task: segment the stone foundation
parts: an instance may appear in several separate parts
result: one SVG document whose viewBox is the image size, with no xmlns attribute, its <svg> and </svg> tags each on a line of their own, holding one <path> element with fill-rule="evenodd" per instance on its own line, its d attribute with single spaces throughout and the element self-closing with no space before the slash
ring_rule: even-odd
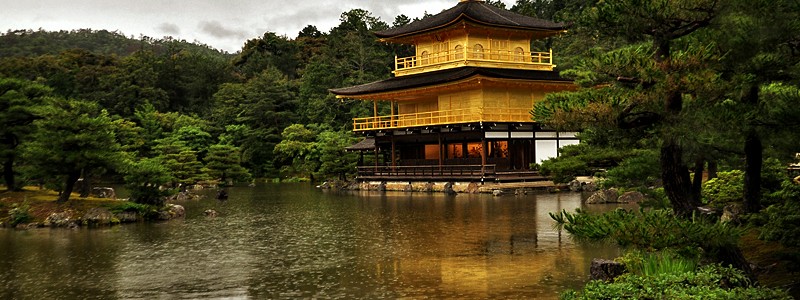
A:
<svg viewBox="0 0 800 300">
<path fill-rule="evenodd" d="M 554 187 L 553 183 L 549 181 L 541 182 L 513 183 L 490 183 L 468 182 L 452 182 L 452 191 L 459 194 L 466 193 L 495 193 L 500 190 L 502 194 L 511 195 L 523 195 L 535 191 L 545 191 Z M 389 181 L 385 182 L 375 181 L 367 181 L 363 182 L 346 185 L 345 189 L 365 191 L 393 191 L 416 192 L 447 192 L 448 182 L 427 182 Z"/>
</svg>

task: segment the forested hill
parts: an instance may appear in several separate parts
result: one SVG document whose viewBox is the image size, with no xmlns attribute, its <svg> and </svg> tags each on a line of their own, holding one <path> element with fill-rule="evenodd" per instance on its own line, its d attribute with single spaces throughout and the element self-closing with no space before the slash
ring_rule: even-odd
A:
<svg viewBox="0 0 800 300">
<path fill-rule="evenodd" d="M 67 50 L 82 49 L 96 54 L 126 56 L 142 50 L 148 49 L 155 52 L 162 51 L 171 44 L 179 44 L 183 47 L 194 48 L 198 51 L 205 51 L 209 53 L 217 53 L 221 55 L 225 53 L 206 45 L 176 40 L 170 38 L 158 39 L 142 36 L 138 38 L 130 37 L 116 31 L 82 29 L 67 31 L 47 31 L 41 30 L 10 30 L 0 35 L 0 57 L 21 56 L 36 56 L 48 54 L 55 55 Z"/>
</svg>

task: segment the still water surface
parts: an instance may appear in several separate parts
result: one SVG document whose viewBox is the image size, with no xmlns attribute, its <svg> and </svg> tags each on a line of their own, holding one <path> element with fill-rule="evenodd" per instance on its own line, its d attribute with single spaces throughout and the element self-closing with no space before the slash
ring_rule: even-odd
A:
<svg viewBox="0 0 800 300">
<path fill-rule="evenodd" d="M 555 298 L 563 289 L 580 287 L 587 279 L 590 260 L 595 257 L 613 258 L 619 254 L 616 247 L 605 245 L 586 245 L 572 241 L 566 233 L 562 236 L 553 228 L 548 212 L 581 208 L 581 194 L 569 193 L 516 196 L 466 195 L 449 196 L 442 194 L 386 192 L 335 193 L 316 190 L 306 183 L 231 188 L 228 202 L 213 200 L 213 191 L 208 191 L 206 200 L 179 203 L 188 209 L 185 220 L 148 224 L 132 224 L 103 229 L 68 229 L 0 230 L 0 299 L 285 299 L 308 298 L 336 299 L 421 298 L 513 298 L 542 299 Z M 202 212 L 207 209 L 216 209 L 221 214 L 216 218 L 206 218 Z M 613 206 L 588 207 L 605 210 Z"/>
</svg>

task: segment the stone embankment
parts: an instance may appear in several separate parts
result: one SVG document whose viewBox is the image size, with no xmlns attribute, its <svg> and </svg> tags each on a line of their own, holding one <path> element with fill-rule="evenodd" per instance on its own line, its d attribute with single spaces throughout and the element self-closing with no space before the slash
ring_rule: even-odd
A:
<svg viewBox="0 0 800 300">
<path fill-rule="evenodd" d="M 326 189 L 330 188 L 335 189 L 362 191 L 393 191 L 416 192 L 441 192 L 449 194 L 459 194 L 463 193 L 467 194 L 488 193 L 496 195 L 509 194 L 522 194 L 534 191 L 556 191 L 569 190 L 566 186 L 559 186 L 550 181 L 521 182 L 507 183 L 453 182 L 428 182 L 388 181 L 381 182 L 377 181 L 367 182 L 326 182 L 316 187 Z"/>
</svg>

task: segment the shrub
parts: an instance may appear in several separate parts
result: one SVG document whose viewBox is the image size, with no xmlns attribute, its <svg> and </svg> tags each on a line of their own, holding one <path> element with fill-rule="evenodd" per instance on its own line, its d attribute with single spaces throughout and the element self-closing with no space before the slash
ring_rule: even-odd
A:
<svg viewBox="0 0 800 300">
<path fill-rule="evenodd" d="M 778 241 L 785 246 L 794 247 L 800 247 L 800 186 L 794 184 L 787 180 L 783 185 L 784 188 L 771 196 L 775 198 L 782 198 L 782 203 L 770 205 L 763 213 L 766 215 L 767 220 L 762 229 L 760 238 L 765 240 Z"/>
<path fill-rule="evenodd" d="M 19 224 L 29 223 L 33 218 L 29 211 L 30 207 L 26 200 L 21 204 L 13 204 L 11 209 L 9 211 L 9 222 L 11 226 L 15 226 Z"/>
<path fill-rule="evenodd" d="M 124 178 L 126 183 L 126 187 L 130 190 L 132 200 L 137 203 L 160 206 L 164 204 L 164 197 L 173 192 L 169 190 L 162 190 L 160 187 L 170 182 L 173 178 L 160 159 L 156 158 L 146 158 L 135 162 L 129 162 L 125 172 L 126 174 Z"/>
<path fill-rule="evenodd" d="M 730 202 L 742 201 L 743 197 L 744 173 L 739 170 L 731 170 L 733 171 L 719 172 L 718 177 L 703 183 L 702 190 L 702 195 L 704 202 L 713 206 L 721 208 Z"/>
<path fill-rule="evenodd" d="M 576 144 L 562 147 L 559 151 L 559 157 L 543 161 L 539 169 L 542 174 L 546 176 L 551 176 L 555 182 L 568 182 L 572 180 L 577 176 L 582 176 L 595 175 L 597 172 L 607 168 L 617 166 L 624 159 L 632 155 L 631 151 L 612 148 L 604 148 L 594 147 L 587 144 Z"/>
<path fill-rule="evenodd" d="M 620 260 L 625 264 L 627 269 L 637 275 L 650 276 L 654 276 L 660 274 L 668 274 L 679 275 L 686 272 L 696 271 L 698 264 L 699 257 L 687 257 L 681 256 L 674 252 L 669 250 L 654 252 L 647 252 L 639 250 L 628 251 Z"/>
<path fill-rule="evenodd" d="M 561 299 L 739 299 L 746 300 L 769 299 L 793 299 L 784 291 L 760 287 L 752 287 L 744 273 L 734 268 L 714 264 L 701 267 L 696 271 L 643 275 L 630 273 L 620 276 L 612 284 L 601 281 L 591 281 L 580 291 L 569 290 L 561 294 Z"/>
<path fill-rule="evenodd" d="M 651 251 L 671 249 L 686 257 L 693 257 L 702 252 L 712 256 L 716 250 L 731 247 L 735 247 L 744 230 L 726 223 L 714 222 L 701 218 L 684 219 L 675 217 L 671 210 L 641 210 L 637 212 L 621 209 L 597 215 L 589 214 L 581 210 L 571 213 L 565 211 L 550 214 L 557 224 L 578 239 L 583 239 L 593 241 L 610 241 L 615 242 L 621 246 Z"/>
</svg>

